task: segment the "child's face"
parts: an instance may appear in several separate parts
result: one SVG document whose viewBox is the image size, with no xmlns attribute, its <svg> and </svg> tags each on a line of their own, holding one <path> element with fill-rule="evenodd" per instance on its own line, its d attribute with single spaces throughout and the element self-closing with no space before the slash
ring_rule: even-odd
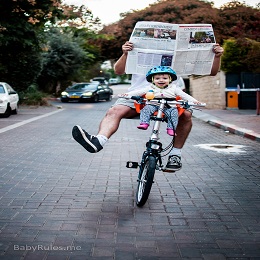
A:
<svg viewBox="0 0 260 260">
<path fill-rule="evenodd" d="M 155 85 L 160 88 L 163 88 L 169 85 L 171 81 L 171 79 L 169 75 L 167 74 L 155 74 L 153 78 L 153 81 L 154 85 Z"/>
</svg>

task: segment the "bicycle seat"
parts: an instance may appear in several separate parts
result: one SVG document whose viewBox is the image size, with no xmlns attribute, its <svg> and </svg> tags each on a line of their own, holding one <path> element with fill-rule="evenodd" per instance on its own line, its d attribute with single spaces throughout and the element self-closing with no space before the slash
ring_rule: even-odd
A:
<svg viewBox="0 0 260 260">
<path fill-rule="evenodd" d="M 144 108 L 145 104 L 141 104 L 135 101 L 134 104 L 135 108 L 137 113 L 141 113 L 139 112 Z"/>
</svg>

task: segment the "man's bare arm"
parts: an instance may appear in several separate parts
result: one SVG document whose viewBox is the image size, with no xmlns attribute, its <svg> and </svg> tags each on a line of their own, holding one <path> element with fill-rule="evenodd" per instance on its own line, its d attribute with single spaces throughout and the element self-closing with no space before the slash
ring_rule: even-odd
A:
<svg viewBox="0 0 260 260">
<path fill-rule="evenodd" d="M 123 54 L 122 55 L 117 61 L 114 65 L 114 70 L 117 75 L 121 75 L 125 73 L 126 60 L 127 60 L 128 51 L 131 51 L 133 49 L 133 45 L 132 43 L 127 41 L 122 47 Z"/>
<path fill-rule="evenodd" d="M 127 41 L 122 47 L 123 54 L 121 56 L 114 65 L 114 70 L 117 75 L 121 75 L 125 73 L 125 69 L 128 52 L 132 50 L 133 49 L 133 45 L 132 43 Z M 213 49 L 213 51 L 215 54 L 215 55 L 211 71 L 210 75 L 213 76 L 215 76 L 218 72 L 220 67 L 220 63 L 221 59 L 220 58 L 223 53 L 224 50 L 223 49 L 219 44 L 216 44 Z"/>
<path fill-rule="evenodd" d="M 213 53 L 214 51 L 215 55 L 213 63 L 211 70 L 211 72 L 210 76 L 214 76 L 218 73 L 220 66 L 221 62 L 221 58 L 220 58 L 224 51 L 224 49 L 218 44 L 216 44 L 213 48 Z"/>
</svg>

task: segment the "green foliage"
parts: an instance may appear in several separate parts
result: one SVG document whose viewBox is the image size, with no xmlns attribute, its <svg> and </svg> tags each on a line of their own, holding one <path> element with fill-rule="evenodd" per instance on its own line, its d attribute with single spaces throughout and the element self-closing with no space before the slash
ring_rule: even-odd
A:
<svg viewBox="0 0 260 260">
<path fill-rule="evenodd" d="M 250 48 L 245 59 L 245 63 L 246 63 L 248 67 L 248 71 L 255 73 L 260 73 L 260 65 L 259 67 L 260 61 L 260 42 L 254 41 L 252 39 Z"/>
<path fill-rule="evenodd" d="M 46 94 L 38 90 L 38 86 L 35 84 L 31 84 L 26 91 L 19 92 L 20 102 L 22 105 L 39 106 L 44 106 L 49 105 Z"/>
<path fill-rule="evenodd" d="M 79 41 L 75 40 L 70 34 L 62 34 L 59 30 L 55 28 L 51 30 L 46 35 L 48 41 L 48 45 L 44 48 L 47 50 L 43 53 L 43 68 L 41 74 L 38 79 L 38 83 L 41 89 L 50 93 L 57 93 L 56 86 L 58 82 L 68 81 L 76 81 L 87 67 L 91 65 L 95 58 L 94 55 L 83 49 L 80 45 Z"/>
<path fill-rule="evenodd" d="M 23 91 L 37 78 L 41 70 L 42 64 L 40 50 L 40 35 L 44 28 L 45 21 L 54 21 L 55 18 L 59 16 L 60 12 L 57 6 L 54 6 L 53 1 L 49 0 L 35 1 L 20 1 L 6 0 L 0 2 L 0 78 L 16 87 L 17 90 Z M 61 2 L 57 0 L 56 3 Z"/>
<path fill-rule="evenodd" d="M 61 0 L 44 0 L 38 1 L 8 0 L 0 1 L 0 78 L 5 81 L 16 87 L 18 91 L 25 91 L 29 85 L 37 81 L 41 89 L 45 91 L 54 91 L 58 81 L 66 81 L 76 80 L 82 78 L 86 70 L 95 59 L 100 56 L 98 48 L 93 43 L 89 45 L 89 39 L 95 38 L 94 30 L 97 30 L 100 23 L 98 19 L 94 19 L 90 11 L 82 6 L 80 7 L 61 5 Z M 54 23 L 59 27 L 59 34 L 47 28 L 52 28 Z M 49 35 L 52 34 L 53 38 Z"/>
<path fill-rule="evenodd" d="M 230 39 L 225 41 L 223 47 L 225 49 L 225 53 L 222 55 L 222 59 L 221 68 L 223 71 L 228 72 L 234 70 L 234 72 L 240 71 L 242 69 L 241 58 L 238 54 L 239 53 L 239 49 L 234 39 Z"/>
<path fill-rule="evenodd" d="M 36 80 L 42 68 L 42 60 L 40 52 L 34 48 L 20 48 L 17 46 L 9 45 L 5 46 L 1 49 L 0 58 L 0 76 L 1 80 L 3 80 L 16 87 L 16 91 L 22 91 L 26 89 L 32 82 Z"/>
<path fill-rule="evenodd" d="M 260 71 L 259 67 L 260 59 L 260 43 L 253 40 L 244 38 L 242 39 L 236 39 L 232 38 L 224 41 L 224 45 L 223 46 L 225 51 L 222 57 L 221 69 L 226 72 L 246 72 L 244 71 L 259 73 Z"/>
</svg>

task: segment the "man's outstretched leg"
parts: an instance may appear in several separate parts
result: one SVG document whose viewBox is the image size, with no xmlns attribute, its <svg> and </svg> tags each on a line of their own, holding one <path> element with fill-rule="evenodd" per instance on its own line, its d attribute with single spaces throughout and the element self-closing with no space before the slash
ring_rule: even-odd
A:
<svg viewBox="0 0 260 260">
<path fill-rule="evenodd" d="M 179 121 L 176 130 L 176 134 L 174 144 L 174 146 L 169 155 L 168 161 L 166 166 L 166 170 L 172 171 L 176 171 L 180 170 L 182 166 L 181 159 L 181 150 L 184 145 L 187 138 L 191 130 L 192 126 L 192 115 L 190 111 L 185 110 L 183 114 L 179 117 Z"/>
<path fill-rule="evenodd" d="M 116 105 L 109 109 L 100 124 L 99 129 L 98 135 L 94 136 L 89 134 L 78 125 L 74 126 L 72 130 L 72 135 L 75 140 L 85 148 L 88 152 L 92 153 L 96 153 L 103 149 L 103 147 L 106 142 L 117 130 L 119 126 L 120 122 L 122 118 L 130 118 L 136 116 L 137 114 L 135 110 L 127 106 L 123 105 Z"/>
<path fill-rule="evenodd" d="M 92 153 L 96 153 L 103 149 L 103 147 L 100 143 L 97 137 L 94 136 L 89 134 L 78 125 L 77 125 L 73 127 L 72 131 L 72 135 L 75 140 L 85 148 L 88 152 Z"/>
</svg>

